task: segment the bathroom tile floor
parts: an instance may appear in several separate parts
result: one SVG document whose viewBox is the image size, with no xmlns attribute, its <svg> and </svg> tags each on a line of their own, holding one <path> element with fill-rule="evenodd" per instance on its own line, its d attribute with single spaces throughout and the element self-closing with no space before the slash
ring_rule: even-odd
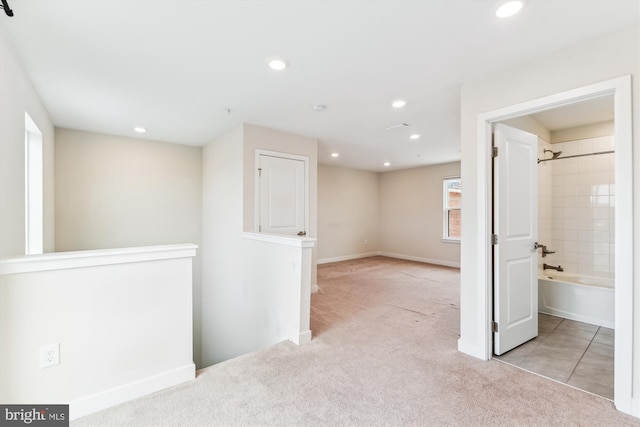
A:
<svg viewBox="0 0 640 427">
<path fill-rule="evenodd" d="M 564 383 L 612 400 L 614 387 L 614 330 L 607 328 L 539 313 L 538 321 L 539 336 L 500 356 L 493 356 L 498 360 Z"/>
</svg>

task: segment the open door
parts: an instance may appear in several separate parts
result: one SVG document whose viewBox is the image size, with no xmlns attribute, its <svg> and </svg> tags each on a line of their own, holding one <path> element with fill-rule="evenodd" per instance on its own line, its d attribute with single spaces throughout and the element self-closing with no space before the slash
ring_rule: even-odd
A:
<svg viewBox="0 0 640 427">
<path fill-rule="evenodd" d="M 494 354 L 500 355 L 537 336 L 538 332 L 538 304 L 537 251 L 536 247 L 537 231 L 537 136 L 502 124 L 497 124 L 494 129 L 494 188 L 493 242 L 494 296 Z"/>
<path fill-rule="evenodd" d="M 258 159 L 258 191 L 259 195 L 258 204 L 258 231 L 265 233 L 306 236 L 307 232 L 306 215 L 306 186 L 305 161 L 293 158 L 280 157 L 275 155 L 259 154 Z"/>
</svg>

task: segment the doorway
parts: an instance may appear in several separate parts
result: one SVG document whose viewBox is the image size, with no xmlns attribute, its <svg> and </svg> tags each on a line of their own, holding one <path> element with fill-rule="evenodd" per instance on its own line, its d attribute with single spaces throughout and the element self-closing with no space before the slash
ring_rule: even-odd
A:
<svg viewBox="0 0 640 427">
<path fill-rule="evenodd" d="M 538 230 L 534 254 L 536 267 L 534 300 L 538 305 L 536 311 L 536 338 L 523 344 L 524 339 L 515 343 L 522 344 L 507 353 L 500 354 L 496 347 L 496 359 L 613 400 L 614 394 L 614 296 L 615 290 L 614 247 L 615 175 L 614 112 L 612 95 L 501 122 L 528 133 L 538 140 L 537 160 L 533 159 L 532 168 L 537 177 L 537 210 L 534 214 Z M 494 304 L 499 305 L 495 297 Z"/>
<path fill-rule="evenodd" d="M 491 132 L 494 123 L 581 102 L 586 100 L 612 95 L 614 99 L 615 113 L 615 158 L 616 204 L 615 219 L 617 224 L 633 224 L 633 197 L 632 184 L 633 180 L 631 112 L 631 80 L 630 75 L 615 79 L 537 99 L 480 115 L 477 120 L 480 126 L 479 139 L 483 151 L 489 160 L 491 153 Z M 615 307 L 616 315 L 615 328 L 616 332 L 615 351 L 614 401 L 617 409 L 627 413 L 633 413 L 634 402 L 632 389 L 633 351 L 633 234 L 617 226 L 615 233 L 615 264 L 616 282 Z M 488 203 L 481 211 L 479 221 L 481 234 L 487 236 L 486 244 L 478 247 L 479 255 L 484 261 L 480 274 L 489 279 L 485 283 L 486 295 L 485 304 L 482 308 L 486 321 L 485 346 L 486 358 L 490 359 L 492 352 L 492 339 L 491 326 L 493 299 L 491 294 L 492 280 L 492 262 L 489 237 L 491 233 L 492 207 Z M 479 199 L 491 200 L 491 170 L 489 161 L 483 159 L 478 165 L 479 176 L 484 176 L 486 185 L 479 187 Z"/>
</svg>

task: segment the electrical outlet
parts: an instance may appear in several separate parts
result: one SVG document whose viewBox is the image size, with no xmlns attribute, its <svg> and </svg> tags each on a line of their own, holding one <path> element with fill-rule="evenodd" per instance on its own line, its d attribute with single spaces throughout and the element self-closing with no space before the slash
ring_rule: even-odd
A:
<svg viewBox="0 0 640 427">
<path fill-rule="evenodd" d="M 368 239 L 364 239 L 363 242 L 364 245 L 367 246 L 368 246 Z"/>
<path fill-rule="evenodd" d="M 58 343 L 42 346 L 40 349 L 40 368 L 44 368 L 60 364 L 60 344 Z"/>
</svg>

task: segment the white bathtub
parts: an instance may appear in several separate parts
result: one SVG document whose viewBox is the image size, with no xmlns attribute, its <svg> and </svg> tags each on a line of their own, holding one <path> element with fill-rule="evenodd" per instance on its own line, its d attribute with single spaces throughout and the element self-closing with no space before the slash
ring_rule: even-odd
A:
<svg viewBox="0 0 640 427">
<path fill-rule="evenodd" d="M 579 275 L 549 270 L 539 271 L 538 290 L 538 312 L 610 328 L 614 329 L 614 280 L 608 279 Z"/>
</svg>

